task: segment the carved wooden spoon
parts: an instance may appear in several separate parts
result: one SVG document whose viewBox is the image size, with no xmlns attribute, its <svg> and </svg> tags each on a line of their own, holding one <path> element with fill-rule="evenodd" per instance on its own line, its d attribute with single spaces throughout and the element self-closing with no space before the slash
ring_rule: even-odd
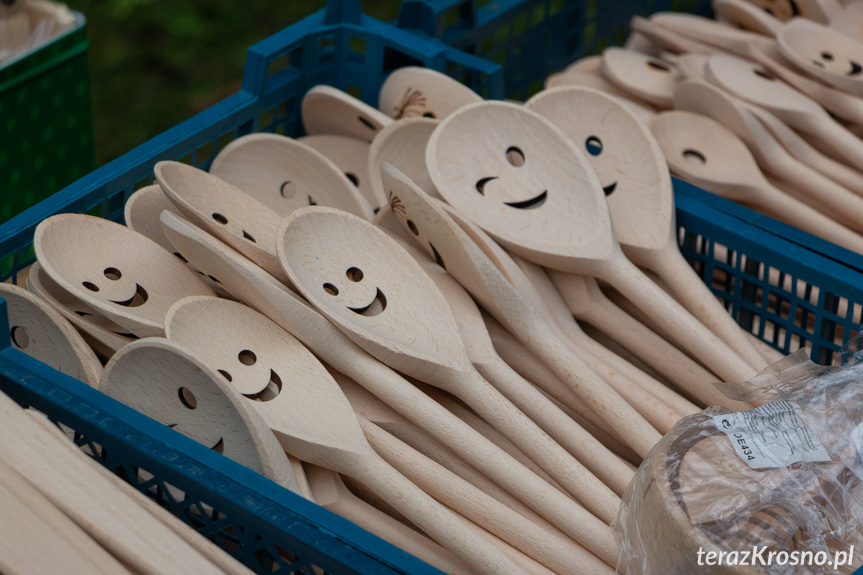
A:
<svg viewBox="0 0 863 575">
<path fill-rule="evenodd" d="M 703 360 L 712 371 L 729 382 L 741 383 L 753 375 L 755 370 L 625 258 L 615 236 L 602 187 L 583 155 L 561 131 L 535 112 L 509 104 L 492 102 L 468 106 L 446 119 L 431 137 L 427 158 L 432 178 L 444 198 L 467 218 L 471 219 L 506 248 L 526 259 L 547 267 L 599 277 L 616 287 L 675 335 L 678 344 Z"/>
<path fill-rule="evenodd" d="M 300 340 L 331 366 L 345 374 L 454 451 L 468 462 L 575 540 L 581 543 L 609 564 L 616 560 L 617 550 L 609 529 L 570 498 L 551 486 L 407 382 L 398 374 L 365 352 L 337 328 L 277 280 L 229 247 L 180 218 L 169 213 L 163 213 L 162 219 L 166 234 L 178 250 L 200 269 L 212 272 L 219 270 L 224 285 L 234 295 L 263 313 Z"/>
<path fill-rule="evenodd" d="M 90 347 L 68 321 L 51 305 L 22 287 L 7 283 L 0 283 L 0 298 L 6 300 L 11 342 L 13 347 L 67 375 L 75 378 L 93 387 L 97 387 L 102 370 L 102 365 Z"/>
<path fill-rule="evenodd" d="M 380 208 L 380 204 L 371 187 L 370 176 L 368 169 L 369 143 L 365 141 L 345 136 L 331 135 L 311 135 L 298 138 L 298 141 L 314 149 L 334 163 L 357 188 L 368 203 L 374 213 Z"/>
<path fill-rule="evenodd" d="M 782 27 L 776 36 L 778 49 L 783 56 L 808 75 L 816 78 L 826 84 L 858 96 L 863 96 L 863 44 L 828 27 L 804 18 L 793 18 Z"/>
<path fill-rule="evenodd" d="M 311 205 L 325 205 L 338 208 L 368 219 L 373 217 L 372 209 L 354 184 L 335 164 L 320 153 L 299 141 L 278 134 L 259 133 L 247 135 L 232 142 L 215 157 L 209 172 L 250 195 L 279 215 L 283 216 L 300 207 Z"/>
<path fill-rule="evenodd" d="M 770 37 L 774 36 L 783 23 L 770 13 L 760 9 L 745 0 L 713 0 L 712 5 L 715 13 L 733 25 Z"/>
<path fill-rule="evenodd" d="M 413 180 L 424 192 L 435 197 L 440 197 L 428 174 L 425 155 L 429 139 L 439 122 L 429 118 L 409 118 L 394 123 L 383 130 L 371 145 L 368 161 L 368 169 L 376 197 L 380 197 L 380 206 L 387 205 L 387 200 L 381 179 L 381 165 L 385 162 L 395 166 Z"/>
<path fill-rule="evenodd" d="M 183 215 L 209 231 L 236 249 L 281 280 L 288 280 L 280 268 L 275 252 L 275 231 L 281 219 L 279 215 L 266 206 L 220 178 L 196 168 L 178 162 L 164 161 L 156 164 L 154 171 L 156 179 L 162 189 Z"/>
<path fill-rule="evenodd" d="M 319 310 L 364 349 L 391 367 L 456 395 L 499 431 L 599 518 L 610 523 L 616 514 L 617 498 L 612 491 L 576 461 L 533 422 L 491 386 L 471 364 L 446 299 L 413 259 L 382 231 L 354 216 L 328 208 L 310 207 L 295 212 L 286 217 L 279 231 L 279 254 L 286 272 L 301 293 Z"/>
<path fill-rule="evenodd" d="M 683 111 L 690 111 L 713 118 L 730 129 L 745 142 L 761 168 L 783 182 L 788 189 L 801 189 L 800 193 L 794 194 L 800 200 L 845 226 L 859 233 L 863 231 L 863 198 L 855 194 L 797 160 L 774 138 L 763 122 L 782 123 L 769 113 L 744 104 L 716 87 L 705 82 L 685 82 L 679 87 L 675 97 L 676 108 Z"/>
<path fill-rule="evenodd" d="M 417 246 L 395 237 L 402 247 L 412 255 L 441 291 L 451 308 L 470 360 L 484 378 L 557 441 L 618 495 L 622 495 L 632 476 L 631 471 L 600 443 L 564 413 L 536 388 L 508 366 L 495 350 L 476 303 L 457 281 Z M 399 222 L 384 221 L 377 223 L 389 231 L 397 224 L 399 232 L 404 229 Z M 395 216 L 389 210 L 390 218 L 383 218 L 393 220 Z"/>
<path fill-rule="evenodd" d="M 748 44 L 754 39 L 761 37 L 754 33 L 734 28 L 716 21 L 696 15 L 676 13 L 658 13 L 651 16 L 650 21 L 701 42 L 706 43 L 727 52 L 744 57 L 748 57 Z"/>
<path fill-rule="evenodd" d="M 770 75 L 765 74 L 760 66 L 731 56 L 718 55 L 710 57 L 706 69 L 706 76 L 709 81 L 737 96 L 772 113 L 794 129 L 807 135 L 812 143 L 851 166 L 863 165 L 863 143 L 852 133 L 831 118 L 823 108 L 811 99 Z"/>
<path fill-rule="evenodd" d="M 617 236 L 624 253 L 634 264 L 655 272 L 671 289 L 676 298 L 709 329 L 720 337 L 753 367 L 759 371 L 768 365 L 737 324 L 680 254 L 674 217 L 674 199 L 667 164 L 660 148 L 648 129 L 616 102 L 602 93 L 586 89 L 569 88 L 543 92 L 527 102 L 526 107 L 539 113 L 551 121 L 576 143 L 583 143 L 591 166 L 597 174 L 606 196 Z"/>
<path fill-rule="evenodd" d="M 673 171 L 691 182 L 717 194 L 759 209 L 772 216 L 854 251 L 863 253 L 863 237 L 848 229 L 785 193 L 777 189 L 764 178 L 749 151 L 740 139 L 726 127 L 712 119 L 687 112 L 674 111 L 661 114 L 654 121 L 651 127 Z"/>
<path fill-rule="evenodd" d="M 602 70 L 606 77 L 621 88 L 641 99 L 661 109 L 667 109 L 672 107 L 673 93 L 680 79 L 680 73 L 676 68 L 663 61 L 636 52 L 618 48 L 608 48 L 603 53 L 603 61 Z"/>
<path fill-rule="evenodd" d="M 377 133 L 392 122 L 391 118 L 365 103 L 335 88 L 323 85 L 319 85 L 308 91 L 302 101 L 302 119 L 306 133 L 311 135 L 326 134 L 347 136 L 370 142 L 376 137 Z"/>
<path fill-rule="evenodd" d="M 435 119 L 442 119 L 463 106 L 482 101 L 481 97 L 468 87 L 446 75 L 431 69 L 407 66 L 396 70 L 390 74 L 381 88 L 378 107 L 382 111 L 396 120 L 417 117 L 423 117 Z"/>
<path fill-rule="evenodd" d="M 184 301 L 173 308 L 166 323 L 169 337 L 188 346 L 210 366 L 219 370 L 232 386 L 250 400 L 250 404 L 261 416 L 286 450 L 300 459 L 354 477 L 386 500 L 438 542 L 461 558 L 480 573 L 521 573 L 519 569 L 495 549 L 479 538 L 452 514 L 381 459 L 368 443 L 350 405 L 336 383 L 317 358 L 296 339 L 263 315 L 241 304 L 213 298 L 195 298 Z"/>
<path fill-rule="evenodd" d="M 287 458 L 273 435 L 259 415 L 244 402 L 219 373 L 197 358 L 194 350 L 161 338 L 146 338 L 130 344 L 117 353 L 108 364 L 99 384 L 99 389 L 113 398 L 241 464 L 254 470 L 296 493 L 301 492 Z"/>
<path fill-rule="evenodd" d="M 416 240 L 464 286 L 482 306 L 522 339 L 543 361 L 583 399 L 587 407 L 619 432 L 636 451 L 648 452 L 656 434 L 642 416 L 575 354 L 554 329 L 529 304 L 492 261 L 452 219 L 399 172 L 390 166 L 384 166 L 384 173 L 392 209 Z"/>
<path fill-rule="evenodd" d="M 151 240 L 123 226 L 101 218 L 76 214 L 60 214 L 42 221 L 36 229 L 34 244 L 36 254 L 44 272 L 65 291 L 96 309 L 104 316 L 140 337 L 164 335 L 164 318 L 169 308 L 178 300 L 191 295 L 214 295 L 212 291 L 182 262 Z"/>
<path fill-rule="evenodd" d="M 31 268 L 27 280 L 27 289 L 51 305 L 70 323 L 75 327 L 97 355 L 105 360 L 109 359 L 120 349 L 138 338 L 134 334 L 128 333 L 126 329 L 102 316 L 98 310 L 71 295 L 58 286 L 42 269 L 39 263 L 35 262 Z"/>
</svg>

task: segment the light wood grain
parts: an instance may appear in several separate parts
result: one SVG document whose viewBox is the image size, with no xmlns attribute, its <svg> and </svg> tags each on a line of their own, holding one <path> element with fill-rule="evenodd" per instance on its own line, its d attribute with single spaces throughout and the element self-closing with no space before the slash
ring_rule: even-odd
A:
<svg viewBox="0 0 863 575">
<path fill-rule="evenodd" d="M 678 70 L 669 64 L 634 51 L 616 48 L 609 48 L 602 53 L 603 61 L 602 70 L 605 76 L 616 85 L 660 109 L 667 109 L 672 107 L 673 94 L 677 84 L 680 80 L 680 74 Z"/>
<path fill-rule="evenodd" d="M 778 49 L 782 55 L 802 71 L 826 84 L 858 96 L 863 96 L 863 80 L 860 68 L 863 57 L 863 44 L 828 27 L 803 18 L 794 18 L 785 23 L 776 36 Z"/>
<path fill-rule="evenodd" d="M 380 90 L 378 105 L 379 109 L 396 120 L 419 117 L 441 119 L 462 107 L 483 99 L 471 89 L 443 73 L 431 69 L 407 66 L 393 71 L 387 78 Z"/>
<path fill-rule="evenodd" d="M 301 136 L 298 141 L 318 151 L 336 165 L 357 188 L 376 214 L 381 205 L 380 201 L 375 195 L 371 183 L 368 162 L 370 147 L 369 142 L 345 136 L 327 135 L 320 135 Z"/>
<path fill-rule="evenodd" d="M 409 118 L 394 123 L 383 130 L 371 145 L 368 161 L 368 169 L 376 196 L 380 198 L 380 205 L 385 206 L 388 202 L 381 178 L 381 166 L 385 162 L 395 166 L 420 186 L 423 191 L 432 196 L 440 197 L 429 176 L 426 164 L 425 154 L 429 139 L 439 122 L 429 118 Z"/>
<path fill-rule="evenodd" d="M 324 134 L 348 136 L 372 143 L 377 133 L 393 121 L 390 117 L 365 103 L 331 86 L 320 85 L 314 87 L 305 94 L 301 105 L 303 125 L 307 134 L 314 135 Z"/>
<path fill-rule="evenodd" d="M 731 24 L 767 36 L 774 36 L 783 23 L 770 13 L 760 9 L 745 0 L 713 0 L 712 5 L 717 16 L 722 18 Z"/>
<path fill-rule="evenodd" d="M 80 214 L 61 214 L 44 219 L 37 227 L 34 240 L 35 252 L 43 270 L 60 288 L 98 310 L 105 317 L 140 337 L 164 335 L 164 317 L 171 305 L 184 297 L 194 295 L 213 295 L 212 291 L 183 263 L 152 240 L 125 227 L 104 219 Z"/>
</svg>

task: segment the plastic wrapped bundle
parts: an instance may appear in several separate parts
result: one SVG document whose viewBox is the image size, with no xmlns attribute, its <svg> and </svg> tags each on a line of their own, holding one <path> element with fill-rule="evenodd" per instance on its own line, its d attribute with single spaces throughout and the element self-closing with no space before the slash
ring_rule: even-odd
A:
<svg viewBox="0 0 863 575">
<path fill-rule="evenodd" d="M 615 529 L 622 548 L 620 571 L 631 575 L 750 574 L 790 574 L 851 573 L 863 563 L 863 464 L 860 457 L 863 444 L 863 352 L 857 338 L 845 350 L 840 365 L 824 367 L 811 363 L 802 350 L 771 366 L 749 383 L 754 391 L 747 399 L 760 407 L 737 413 L 714 407 L 680 421 L 649 454 L 626 492 Z"/>
</svg>

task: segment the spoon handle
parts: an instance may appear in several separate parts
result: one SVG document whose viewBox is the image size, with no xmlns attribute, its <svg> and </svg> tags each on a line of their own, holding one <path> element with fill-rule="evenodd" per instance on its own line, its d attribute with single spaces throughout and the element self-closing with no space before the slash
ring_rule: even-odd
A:
<svg viewBox="0 0 863 575">
<path fill-rule="evenodd" d="M 486 540 L 480 537 L 446 508 L 406 478 L 370 448 L 366 455 L 346 467 L 345 471 L 380 496 L 442 546 L 461 558 L 478 573 L 524 575 L 524 571 Z"/>
<path fill-rule="evenodd" d="M 633 475 L 631 469 L 624 464 L 609 450 L 549 400 L 545 395 L 506 364 L 501 358 L 497 357 L 495 361 L 475 365 L 481 375 L 501 393 L 566 449 L 618 495 L 622 496 Z"/>
<path fill-rule="evenodd" d="M 550 325 L 541 322 L 530 322 L 518 335 L 523 344 L 544 363 L 586 403 L 588 407 L 609 425 L 624 442 L 642 457 L 646 456 L 661 437 L 646 419 L 573 352 L 568 344 L 563 341 Z"/>
<path fill-rule="evenodd" d="M 788 117 L 789 125 L 805 133 L 815 146 L 852 167 L 857 168 L 863 165 L 863 142 L 854 134 L 825 114 L 823 118 L 819 116 L 817 119 L 798 120 L 794 117 Z"/>
<path fill-rule="evenodd" d="M 410 447 L 369 420 L 361 420 L 363 431 L 377 453 L 427 493 L 448 507 L 551 569 L 571 573 L 575 566 L 590 561 L 594 564 L 584 566 L 597 569 L 602 564 L 582 548 L 560 533 L 550 532 L 501 503 L 449 470 Z M 579 569 L 573 572 L 590 574 L 590 569 Z"/>
<path fill-rule="evenodd" d="M 705 365 L 727 382 L 743 384 L 756 374 L 755 370 L 723 341 L 704 327 L 697 319 L 633 265 L 618 249 L 608 264 L 598 267 L 596 275 L 609 283 L 649 316 L 685 350 L 701 360 Z"/>
<path fill-rule="evenodd" d="M 669 244 L 667 249 L 657 253 L 650 258 L 649 267 L 654 270 L 679 302 L 705 326 L 724 341 L 755 369 L 759 371 L 767 366 L 767 362 L 754 346 L 740 327 L 706 285 L 696 274 L 683 257 L 675 244 Z"/>
<path fill-rule="evenodd" d="M 766 182 L 757 188 L 757 194 L 753 194 L 753 205 L 760 208 L 768 215 L 855 252 L 863 254 L 863 237 Z"/>
<path fill-rule="evenodd" d="M 591 306 L 583 306 L 571 300 L 575 295 L 569 284 L 577 279 L 570 274 L 549 270 L 550 275 L 571 309 L 576 310 L 584 309 L 583 313 L 578 313 L 578 317 L 603 331 L 660 374 L 705 405 L 721 405 L 731 407 L 734 402 L 728 399 L 711 384 L 718 378 L 651 329 L 626 312 L 605 296 L 593 278 L 583 278 L 588 285 Z M 748 405 L 740 409 L 749 409 Z"/>
<path fill-rule="evenodd" d="M 611 524 L 615 519 L 620 503 L 620 498 L 552 439 L 529 418 L 502 395 L 477 372 L 464 373 L 460 383 L 457 396 L 476 412 L 479 416 L 500 433 L 534 462 L 567 492 L 592 513 L 607 524 Z"/>
</svg>

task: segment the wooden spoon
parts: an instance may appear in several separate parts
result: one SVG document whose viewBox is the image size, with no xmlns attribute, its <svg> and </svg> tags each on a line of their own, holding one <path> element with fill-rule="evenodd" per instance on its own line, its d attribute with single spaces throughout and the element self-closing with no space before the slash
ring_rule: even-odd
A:
<svg viewBox="0 0 863 575">
<path fill-rule="evenodd" d="M 229 244 L 281 280 L 287 280 L 275 255 L 275 232 L 281 219 L 279 215 L 266 206 L 220 178 L 196 168 L 178 162 L 164 161 L 156 164 L 154 171 L 157 182 L 183 215 Z"/>
<path fill-rule="evenodd" d="M 586 402 L 587 408 L 618 430 L 627 443 L 633 444 L 635 450 L 649 451 L 656 434 L 647 422 L 570 349 L 553 328 L 531 307 L 489 258 L 448 215 L 394 168 L 385 165 L 384 173 L 388 191 L 392 191 L 390 205 L 394 212 L 425 249 L 431 253 L 473 296 L 480 304 L 513 332 Z"/>
<path fill-rule="evenodd" d="M 675 111 L 661 114 L 654 121 L 651 127 L 666 157 L 673 172 L 693 183 L 712 192 L 753 207 L 803 230 L 863 254 L 863 237 L 807 206 L 798 200 L 777 189 L 764 178 L 745 144 L 730 130 L 712 119 L 692 113 Z"/>
<path fill-rule="evenodd" d="M 468 575 L 472 573 L 467 564 L 456 556 L 423 535 L 396 520 L 355 496 L 345 485 L 338 473 L 307 463 L 305 467 L 315 501 L 324 508 L 353 522 L 368 531 L 439 569 L 447 573 Z"/>
<path fill-rule="evenodd" d="M 228 290 L 247 304 L 252 305 L 299 339 L 331 366 L 345 374 L 454 451 L 468 462 L 571 537 L 608 562 L 613 562 L 617 552 L 609 529 L 568 497 L 545 482 L 522 465 L 407 382 L 395 372 L 366 353 L 337 328 L 277 280 L 224 244 L 170 213 L 163 213 L 162 219 L 166 234 L 175 246 L 203 271 L 219 271 Z"/>
<path fill-rule="evenodd" d="M 748 58 L 748 44 L 754 39 L 761 38 L 758 34 L 735 28 L 697 15 L 676 13 L 658 13 L 651 16 L 650 21 L 701 42 L 705 43 L 729 53 Z"/>
<path fill-rule="evenodd" d="M 707 331 L 696 319 L 653 283 L 624 257 L 612 228 L 607 202 L 600 183 L 582 154 L 561 131 L 535 112 L 505 103 L 484 103 L 465 108 L 445 120 L 431 138 L 427 160 L 433 180 L 444 198 L 466 217 L 474 221 L 504 247 L 526 259 L 547 267 L 599 277 L 621 290 L 629 298 L 675 334 L 677 343 L 704 361 L 712 371 L 729 382 L 742 383 L 756 372 L 720 339 Z"/>
<path fill-rule="evenodd" d="M 591 166 L 598 176 L 606 197 L 617 237 L 626 256 L 637 265 L 655 272 L 671 289 L 677 300 L 714 333 L 720 337 L 758 371 L 768 364 L 746 337 L 742 330 L 683 258 L 678 248 L 671 180 L 662 151 L 646 126 L 612 99 L 601 93 L 587 89 L 565 88 L 541 93 L 527 102 L 525 106 L 550 120 L 575 142 L 584 144 Z"/>
<path fill-rule="evenodd" d="M 359 100 L 335 88 L 329 86 L 319 85 L 308 91 L 302 101 L 302 119 L 306 133 L 312 135 L 327 134 L 347 136 L 370 142 L 376 137 L 377 133 L 393 121 L 390 117 Z"/>
<path fill-rule="evenodd" d="M 397 69 L 388 76 L 380 91 L 378 108 L 395 120 L 417 117 L 423 117 L 435 119 L 442 119 L 463 106 L 482 101 L 482 98 L 471 89 L 448 76 L 437 71 L 425 68 L 408 66 Z"/>
<path fill-rule="evenodd" d="M 730 56 L 711 56 L 706 67 L 706 76 L 709 81 L 737 96 L 772 113 L 794 129 L 805 134 L 810 138 L 810 142 L 851 166 L 863 165 L 863 143 L 854 135 L 831 118 L 823 108 L 809 98 L 782 82 L 764 73 L 761 67 Z"/>
<path fill-rule="evenodd" d="M 857 97 L 844 91 L 833 88 L 803 75 L 792 69 L 778 49 L 775 42 L 765 40 L 758 42 L 752 42 L 749 47 L 749 57 L 763 66 L 768 71 L 822 105 L 825 109 L 836 117 L 863 126 L 863 99 Z"/>
<path fill-rule="evenodd" d="M 782 123 L 764 110 L 757 111 L 725 93 L 715 86 L 702 82 L 686 82 L 680 86 L 675 96 L 676 109 L 699 113 L 721 122 L 743 140 L 764 172 L 768 172 L 784 183 L 783 189 L 801 189 L 800 193 L 794 195 L 805 203 L 843 225 L 859 233 L 863 231 L 863 198 L 844 188 L 806 165 L 799 162 L 778 143 L 759 119 L 763 116 L 769 122 Z"/>
<path fill-rule="evenodd" d="M 548 433 L 556 441 L 565 448 L 618 495 L 622 495 L 632 476 L 630 470 L 579 425 L 573 421 L 537 389 L 508 366 L 495 350 L 478 308 L 464 288 L 440 266 L 414 245 L 399 240 L 401 247 L 410 253 L 435 283 L 450 305 L 469 358 L 480 374 L 501 393 Z M 378 223 L 390 230 L 393 223 L 403 229 L 398 222 Z M 388 210 L 391 219 L 395 221 L 395 216 Z"/>
<path fill-rule="evenodd" d="M 303 296 L 364 349 L 391 367 L 456 395 L 514 444 L 600 519 L 610 524 L 616 514 L 618 499 L 612 492 L 485 380 L 471 364 L 446 300 L 431 280 L 408 254 L 383 232 L 356 217 L 329 208 L 313 207 L 299 210 L 287 216 L 279 230 L 279 254 L 286 272 Z"/>
<path fill-rule="evenodd" d="M 35 252 L 44 272 L 65 291 L 93 307 L 106 317 L 139 337 L 164 335 L 164 317 L 171 305 L 186 296 L 215 294 L 182 262 L 151 240 L 121 225 L 96 217 L 78 214 L 62 214 L 50 217 L 40 223 L 36 230 L 34 242 Z"/>
<path fill-rule="evenodd" d="M 776 35 L 778 29 L 782 26 L 782 22 L 770 13 L 759 9 L 751 3 L 744 0 L 713 0 L 712 6 L 716 14 L 732 24 L 759 34 L 772 37 Z"/>
<path fill-rule="evenodd" d="M 307 205 L 327 205 L 347 211 L 370 220 L 373 216 L 372 209 L 352 181 L 332 162 L 319 152 L 296 140 L 277 134 L 258 133 L 245 136 L 233 141 L 215 157 L 209 172 L 251 196 L 280 216 Z"/>
<path fill-rule="evenodd" d="M 425 153 L 429 139 L 439 122 L 429 118 L 409 118 L 394 123 L 383 130 L 371 145 L 368 160 L 368 171 L 370 175 L 372 187 L 381 207 L 387 205 L 387 200 L 381 179 L 381 166 L 385 161 L 395 166 L 419 185 L 424 192 L 435 197 L 440 197 L 429 177 L 425 159 Z"/>
<path fill-rule="evenodd" d="M 645 123 L 655 116 L 657 110 L 649 105 L 632 99 L 632 95 L 625 92 L 599 74 L 570 73 L 559 77 L 556 81 L 549 81 L 545 84 L 547 90 L 557 87 L 566 86 L 579 86 L 595 88 L 617 99 Z"/>
<path fill-rule="evenodd" d="M 159 218 L 162 211 L 167 210 L 177 212 L 177 208 L 164 193 L 158 183 L 140 189 L 131 196 L 124 206 L 124 217 L 127 227 L 149 238 L 174 255 L 180 257 L 163 233 Z M 204 274 L 192 266 L 189 267 L 220 297 L 231 297 L 218 283 L 218 281 Z"/>
<path fill-rule="evenodd" d="M 236 390 L 231 388 L 220 373 L 192 355 L 194 351 L 175 342 L 157 338 L 146 338 L 130 344 L 117 353 L 108 364 L 99 384 L 99 389 L 113 398 L 241 464 L 254 470 L 296 493 L 300 492 L 298 483 L 284 454 L 274 436 L 257 413 L 241 400 Z"/>
<path fill-rule="evenodd" d="M 13 347 L 67 375 L 75 378 L 93 387 L 97 387 L 102 370 L 102 366 L 94 352 L 68 321 L 51 305 L 22 287 L 7 283 L 0 283 L 0 298 L 6 300 L 11 342 Z"/>
<path fill-rule="evenodd" d="M 784 0 L 748 0 L 753 4 L 761 8 L 771 15 L 784 22 L 792 18 L 799 16 L 821 23 L 828 23 L 831 15 L 841 9 L 838 3 L 832 0 L 798 0 L 794 1 Z"/>
<path fill-rule="evenodd" d="M 793 18 L 787 22 L 776 35 L 779 52 L 799 69 L 825 83 L 858 96 L 863 96 L 863 44 L 828 27 L 804 18 Z"/>
<path fill-rule="evenodd" d="M 863 173 L 822 154 L 783 122 L 768 112 L 752 106 L 751 111 L 768 130 L 774 138 L 782 144 L 794 158 L 831 179 L 860 196 L 863 196 Z"/>
<path fill-rule="evenodd" d="M 125 328 L 103 317 L 98 310 L 72 296 L 57 285 L 42 269 L 39 263 L 35 262 L 31 268 L 27 281 L 27 289 L 51 305 L 70 323 L 79 331 L 84 339 L 97 355 L 105 360 L 109 359 L 120 349 L 138 338 L 133 334 L 127 333 Z"/>
<path fill-rule="evenodd" d="M 369 142 L 349 137 L 333 135 L 312 135 L 298 138 L 298 141 L 314 149 L 326 157 L 337 166 L 360 192 L 375 214 L 379 208 L 381 204 L 374 194 L 371 184 L 368 168 L 368 159 L 370 148 Z"/>
<path fill-rule="evenodd" d="M 630 27 L 633 33 L 642 34 L 656 44 L 675 53 L 684 54 L 688 53 L 708 55 L 721 52 L 720 50 L 692 39 L 685 35 L 680 34 L 668 28 L 659 25 L 648 19 L 634 15 L 630 22 Z"/>
<path fill-rule="evenodd" d="M 679 71 L 671 65 L 657 59 L 635 52 L 617 48 L 608 48 L 603 53 L 603 65 L 602 70 L 606 77 L 622 89 L 651 104 L 661 109 L 667 109 L 672 107 L 673 93 L 681 77 Z"/>
<path fill-rule="evenodd" d="M 230 375 L 230 384 L 247 397 L 287 451 L 303 460 L 354 477 L 382 497 L 443 546 L 457 555 L 480 573 L 518 573 L 522 572 L 495 549 L 476 536 L 448 511 L 380 458 L 368 443 L 348 401 L 323 365 L 296 339 L 266 317 L 241 304 L 218 299 L 196 298 L 187 300 L 173 308 L 167 322 L 169 337 L 190 347 L 210 366 Z M 289 393 L 281 393 L 283 380 L 290 385 Z"/>
</svg>

